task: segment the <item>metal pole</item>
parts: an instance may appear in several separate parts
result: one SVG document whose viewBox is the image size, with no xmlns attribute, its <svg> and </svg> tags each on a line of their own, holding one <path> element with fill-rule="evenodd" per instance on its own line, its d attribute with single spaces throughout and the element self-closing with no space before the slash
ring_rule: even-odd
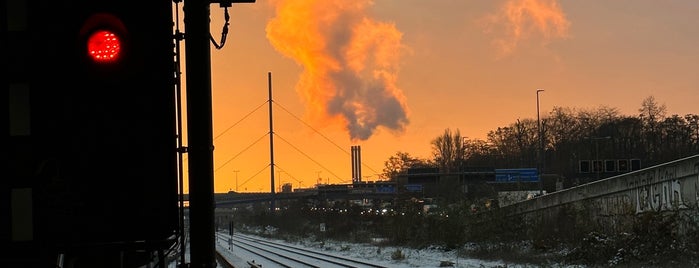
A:
<svg viewBox="0 0 699 268">
<path fill-rule="evenodd" d="M 191 267 L 213 268 L 217 266 L 215 255 L 214 203 L 213 182 L 213 159 L 212 114 L 210 34 L 209 23 L 210 16 L 209 1 L 193 0 L 186 0 L 183 7 L 186 38 L 185 40 L 186 66 L 187 127 L 188 135 L 189 168 L 190 218 L 190 231 L 191 235 L 190 244 Z"/>
<path fill-rule="evenodd" d="M 543 184 L 542 180 L 541 175 L 543 172 L 543 162 L 545 161 L 542 161 L 543 155 L 543 141 L 542 136 L 540 119 L 539 104 L 539 93 L 545 91 L 542 89 L 538 89 L 536 90 L 537 112 L 537 129 L 538 133 L 539 147 L 537 161 L 539 164 L 539 181 L 540 195 L 543 194 Z"/>
<path fill-rule="evenodd" d="M 184 179 L 183 156 L 185 152 L 183 147 L 182 102 L 182 90 L 181 79 L 182 73 L 180 69 L 181 65 L 181 56 L 180 41 L 182 41 L 182 35 L 179 31 L 179 12 L 175 12 L 176 43 L 175 52 L 177 56 L 175 65 L 177 78 L 176 80 L 176 104 L 177 130 L 178 166 L 179 204 L 179 220 L 180 246 L 181 250 L 180 255 L 180 264 L 185 266 L 186 260 L 186 240 L 184 220 Z M 175 1 L 176 10 L 179 10 L 178 5 L 180 1 Z"/>
<path fill-rule="evenodd" d="M 234 191 L 238 192 L 238 172 L 241 170 L 235 170 L 233 171 L 235 174 L 236 189 L 235 187 L 236 190 Z"/>
<path fill-rule="evenodd" d="M 274 158 L 273 135 L 274 133 L 273 128 L 272 99 L 272 83 L 271 72 L 268 72 L 268 95 L 269 101 L 268 99 L 269 105 L 269 130 L 270 152 L 270 165 L 271 189 L 270 187 L 271 192 L 271 196 L 272 196 L 270 204 L 270 210 L 273 211 L 275 210 L 275 189 L 274 184 L 275 180 L 274 173 Z"/>
<path fill-rule="evenodd" d="M 356 157 L 356 146 L 352 145 L 354 146 L 351 146 L 351 173 L 352 182 L 355 183 L 357 182 Z"/>
<path fill-rule="evenodd" d="M 357 147 L 357 158 L 356 162 L 357 170 L 357 179 L 360 184 L 362 182 L 361 163 L 361 148 L 358 144 Z"/>
</svg>

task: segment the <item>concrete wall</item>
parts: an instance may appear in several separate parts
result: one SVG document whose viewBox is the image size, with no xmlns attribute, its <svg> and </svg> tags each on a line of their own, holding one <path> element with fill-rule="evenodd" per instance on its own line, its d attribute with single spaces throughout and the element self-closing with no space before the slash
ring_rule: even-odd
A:
<svg viewBox="0 0 699 268">
<path fill-rule="evenodd" d="M 631 221 L 637 216 L 646 212 L 679 212 L 696 224 L 699 219 L 699 209 L 697 209 L 699 201 L 699 155 L 693 156 L 586 184 L 578 186 L 520 202 L 502 208 L 504 213 L 508 217 L 522 217 L 532 224 L 541 223 L 554 223 L 565 217 L 564 213 L 577 213 L 576 217 L 597 225 L 614 232 L 623 231 L 631 225 Z"/>
</svg>

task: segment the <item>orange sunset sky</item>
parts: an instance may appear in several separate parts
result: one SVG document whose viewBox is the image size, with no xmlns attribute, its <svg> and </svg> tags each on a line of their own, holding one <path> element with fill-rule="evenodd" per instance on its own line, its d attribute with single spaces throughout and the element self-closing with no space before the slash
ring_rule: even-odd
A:
<svg viewBox="0 0 699 268">
<path fill-rule="evenodd" d="M 225 45 L 220 51 L 211 46 L 214 153 L 214 191 L 218 193 L 230 191 L 253 192 L 270 191 L 270 164 L 268 92 L 268 73 L 272 74 L 274 140 L 275 188 L 290 182 L 294 188 L 311 187 L 321 178 L 323 183 L 351 183 L 351 145 L 361 146 L 363 180 L 376 181 L 385 161 L 399 151 L 421 158 L 432 158 L 431 140 L 450 128 L 469 138 L 485 139 L 488 132 L 525 118 L 536 119 L 536 89 L 545 89 L 540 95 L 540 113 L 543 119 L 555 107 L 594 109 L 604 106 L 618 109 L 622 115 L 636 115 L 643 99 L 652 95 L 661 104 L 666 105 L 668 115 L 698 114 L 699 95 L 699 1 L 671 0 L 667 1 L 633 0 L 605 1 L 503 0 L 258 0 L 254 3 L 235 4 L 230 9 L 230 27 Z M 224 10 L 212 3 L 210 28 L 214 39 L 220 41 Z"/>
</svg>

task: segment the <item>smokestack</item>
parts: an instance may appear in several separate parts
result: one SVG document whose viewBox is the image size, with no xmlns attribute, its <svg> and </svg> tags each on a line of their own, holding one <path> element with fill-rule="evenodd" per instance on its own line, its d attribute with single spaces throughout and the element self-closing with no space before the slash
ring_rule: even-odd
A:
<svg viewBox="0 0 699 268">
<path fill-rule="evenodd" d="M 362 179 L 361 170 L 361 150 L 360 146 L 356 145 L 351 147 L 351 151 L 352 173 L 352 183 L 355 184 L 360 183 L 362 182 L 361 177 Z"/>
</svg>

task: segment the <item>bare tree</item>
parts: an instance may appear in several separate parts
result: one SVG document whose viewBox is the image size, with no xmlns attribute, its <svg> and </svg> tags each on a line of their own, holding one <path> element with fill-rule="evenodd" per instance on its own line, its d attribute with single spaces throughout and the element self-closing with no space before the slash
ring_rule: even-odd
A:
<svg viewBox="0 0 699 268">
<path fill-rule="evenodd" d="M 464 165 L 471 166 L 489 166 L 493 167 L 497 160 L 496 157 L 497 156 L 496 147 L 483 140 L 477 139 L 472 139 L 464 138 L 464 148 L 465 152 L 464 159 L 465 162 Z"/>
<path fill-rule="evenodd" d="M 661 140 L 661 135 L 659 127 L 661 121 L 664 120 L 666 109 L 665 105 L 658 104 L 658 103 L 653 96 L 649 96 L 642 101 L 641 108 L 639 108 L 639 116 L 643 124 L 643 141 L 648 151 L 648 157 L 652 163 L 658 160 Z"/>
<path fill-rule="evenodd" d="M 463 139 L 458 128 L 452 135 L 451 130 L 447 128 L 442 135 L 432 140 L 431 144 L 433 149 L 434 160 L 437 164 L 442 172 L 449 173 L 453 171 L 458 171 L 464 161 L 465 149 Z"/>
<path fill-rule="evenodd" d="M 656 123 L 663 120 L 665 116 L 666 112 L 666 106 L 663 104 L 658 104 L 658 103 L 653 95 L 647 97 L 642 101 L 641 108 L 639 108 L 639 117 L 647 123 L 656 122 Z"/>
<path fill-rule="evenodd" d="M 406 173 L 408 169 L 412 168 L 421 167 L 427 167 L 431 165 L 427 160 L 423 160 L 415 157 L 410 156 L 410 154 L 406 152 L 402 152 L 398 151 L 395 155 L 391 156 L 388 160 L 384 162 L 384 167 L 382 176 L 391 180 L 395 180 L 398 175 Z"/>
</svg>

